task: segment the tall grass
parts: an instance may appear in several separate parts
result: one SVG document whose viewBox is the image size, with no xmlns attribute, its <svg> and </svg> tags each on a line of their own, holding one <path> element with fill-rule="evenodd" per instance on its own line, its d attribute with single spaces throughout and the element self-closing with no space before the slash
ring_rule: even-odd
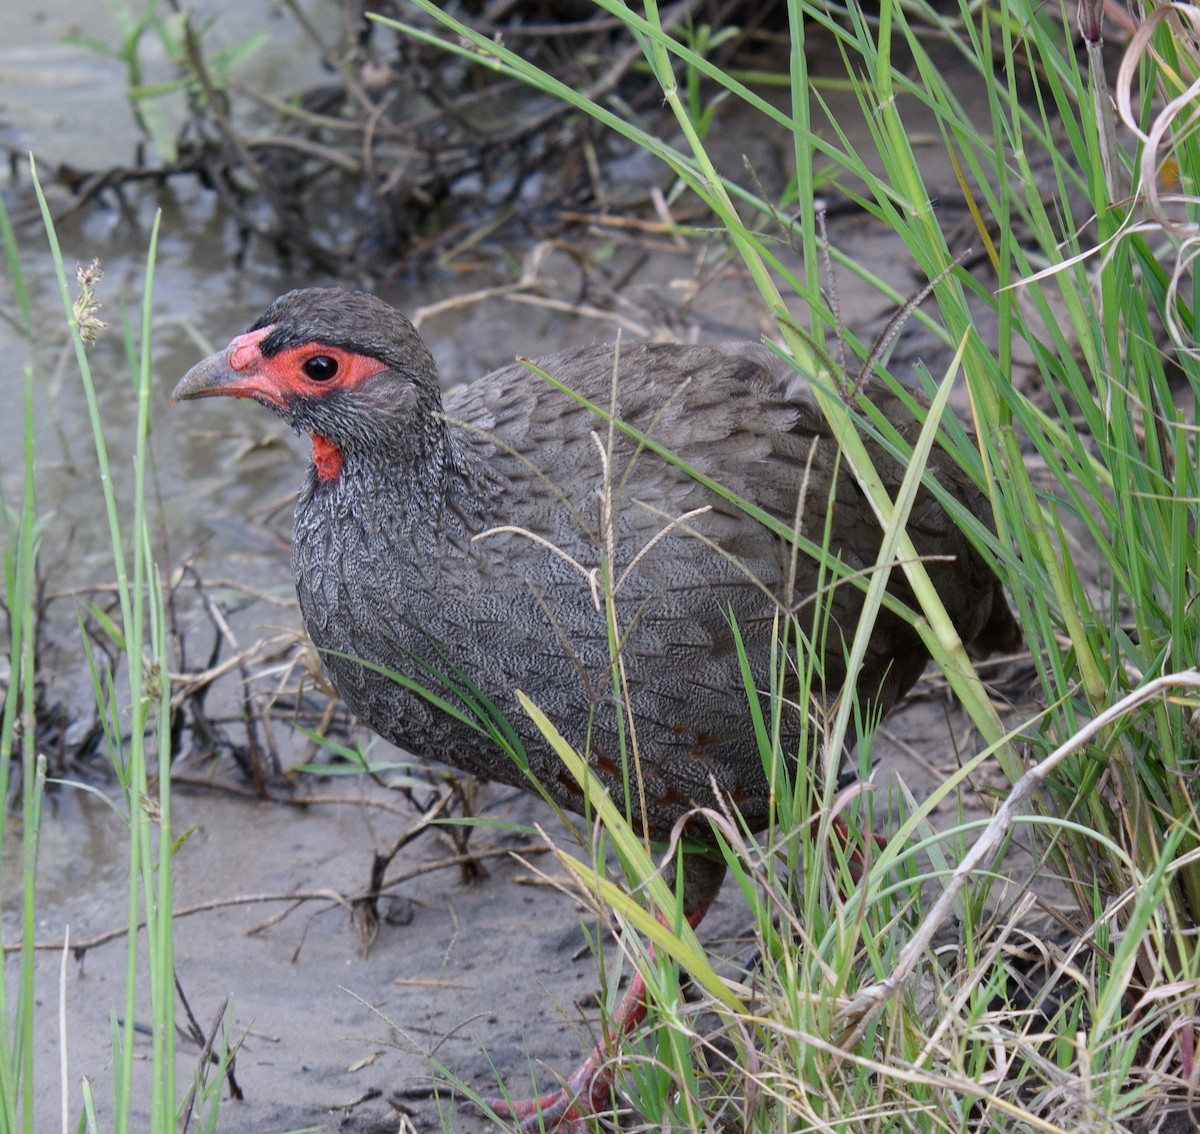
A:
<svg viewBox="0 0 1200 1134">
<path fill-rule="evenodd" d="M 646 1121 L 686 1129 L 715 1128 L 733 1105 L 746 1129 L 886 1127 L 955 1131 L 994 1123 L 1009 1129 L 1116 1129 L 1190 1081 L 1200 908 L 1200 831 L 1191 783 L 1196 760 L 1194 674 L 1200 637 L 1193 599 L 1200 568 L 1195 422 L 1200 382 L 1193 342 L 1199 157 L 1192 109 L 1200 66 L 1185 8 L 1156 16 L 1135 39 L 1121 74 L 1126 131 L 1117 135 L 1093 25 L 1085 63 L 1078 61 L 1069 10 L 1010 0 L 947 11 L 883 0 L 877 13 L 790 0 L 790 107 L 780 110 L 659 21 L 657 6 L 596 0 L 638 40 L 683 142 L 679 149 L 609 105 L 594 102 L 427 0 L 413 0 L 437 24 L 383 23 L 504 72 L 565 101 L 659 157 L 727 232 L 799 370 L 808 375 L 918 600 L 921 635 L 981 734 L 983 750 L 927 802 L 904 800 L 909 815 L 864 884 L 845 901 L 810 871 L 798 901 L 770 868 L 777 845 L 755 846 L 733 829 L 741 880 L 756 912 L 765 958 L 753 1007 L 723 1014 L 737 1075 L 698 1087 L 685 1037 L 704 1045 L 670 1000 L 662 1004 L 657 1049 L 642 1052 L 660 1078 L 629 1072 Z M 816 166 L 892 230 L 931 284 L 932 302 L 917 316 L 956 356 L 931 393 L 962 379 L 970 392 L 974 439 L 947 417 L 939 440 L 990 494 L 998 533 L 956 515 L 1005 580 L 1033 659 L 1045 711 L 1017 727 L 1023 750 L 1000 719 L 903 533 L 903 502 L 887 500 L 866 457 L 862 434 L 888 438 L 883 422 L 862 417 L 825 350 L 835 318 L 820 291 L 822 247 L 813 218 Z M 1040 853 L 1075 895 L 1079 936 L 1063 953 L 1040 941 L 1059 986 L 1034 992 L 1032 1008 L 1013 1001 L 1007 942 L 1024 931 L 1018 920 L 995 918 L 989 867 L 1001 858 L 1019 804 L 1030 805 Z M 770 201 L 742 168 L 720 168 L 709 147 L 723 120 L 706 112 L 700 90 L 742 102 L 740 125 L 785 138 L 794 156 L 792 197 Z M 936 834 L 927 821 L 935 802 L 960 786 L 990 753 L 1021 790 L 957 874 L 941 849 L 948 839 L 962 856 L 975 830 Z M 932 115 L 991 272 L 975 275 L 958 266 L 911 143 L 910 114 Z M 808 75 L 805 49 L 816 32 L 842 55 L 874 152 L 861 154 Z M 959 918 L 957 963 L 945 964 L 929 948 L 937 923 L 914 930 L 928 906 L 927 880 Z M 933 28 L 984 92 L 981 111 L 969 113 L 925 46 Z M 844 335 L 873 382 L 895 381 L 850 325 Z M 1000 330 L 993 343 L 976 331 L 972 304 L 990 307 Z M 691 951 L 658 939 L 661 979 Z M 1144 204 L 1157 205 L 1164 176 L 1179 183 L 1167 204 L 1135 226 Z M 649 928 L 632 901 L 605 890 L 621 915 Z M 833 723 L 830 752 L 849 734 L 850 705 Z M 924 1006 L 912 977 L 920 965 L 937 1010 Z M 874 283 L 869 268 L 839 254 L 838 263 Z M 798 248 L 798 265 L 778 253 L 779 238 Z M 923 878 L 916 851 L 928 852 L 935 869 Z M 781 824 L 778 849 L 795 848 Z"/>
<path fill-rule="evenodd" d="M 174 1134 L 182 1108 L 176 1085 L 170 777 L 170 704 L 164 594 L 151 546 L 147 490 L 150 476 L 151 338 L 150 317 L 158 226 L 152 229 L 140 309 L 135 324 L 123 317 L 132 419 L 135 421 L 133 500 L 117 499 L 87 346 L 106 326 L 98 319 L 99 299 L 103 292 L 95 264 L 70 281 L 51 215 L 34 172 L 35 185 L 64 314 L 61 331 L 73 348 L 95 449 L 91 488 L 103 508 L 119 604 L 119 620 L 106 620 L 123 674 L 92 651 L 80 611 L 81 645 L 86 653 L 117 790 L 112 802 L 128 831 L 127 976 L 121 1001 L 111 1006 L 112 1080 L 105 1101 L 87 1077 L 71 1082 L 64 1056 L 61 1130 L 137 1129 Z M 21 1134 L 49 1130 L 51 1099 L 35 1099 L 35 1017 L 51 1010 L 34 999 L 34 932 L 38 923 L 37 856 L 45 788 L 45 759 L 37 754 L 37 550 L 52 520 L 39 514 L 33 365 L 25 367 L 22 490 L 19 507 L 5 507 L 4 600 L 10 617 L 10 675 L 0 734 L 0 799 L 7 800 L 14 775 L 21 777 L 22 816 L 19 832 L 12 832 L 7 809 L 0 809 L 0 848 L 8 856 L 10 843 L 19 838 L 23 865 L 19 889 L 1 894 L 5 908 L 20 910 L 15 971 L 0 981 L 0 1130 Z M 36 342 L 21 252 L 1 202 L 0 229 L 21 324 L 31 345 Z M 221 1061 L 201 1068 L 194 1089 L 200 1096 L 196 1113 L 207 1122 L 215 1116 L 215 1101 L 205 1087 L 213 1071 L 220 1077 Z M 148 993 L 151 1052 L 148 1066 L 136 1061 L 135 1029 L 145 1009 L 141 997 Z M 5 951 L 6 971 L 15 964 Z"/>
<path fill-rule="evenodd" d="M 35 672 L 36 592 L 35 566 L 42 525 L 38 523 L 33 440 L 33 376 L 31 367 L 25 367 L 22 404 L 23 444 L 23 489 L 19 512 L 5 507 L 4 583 L 10 626 L 9 682 L 0 729 L 0 799 L 8 800 L 15 756 L 22 794 L 22 889 L 18 895 L 22 935 L 15 1003 L 10 1003 L 8 979 L 0 982 L 0 1011 L 5 1026 L 0 1029 L 0 1111 L 6 1130 L 33 1130 L 33 1099 L 31 1091 L 20 1089 L 31 1081 L 33 1072 L 33 980 L 37 838 L 45 773 L 44 761 L 37 756 L 35 731 L 27 725 L 36 718 Z M 20 274 L 15 239 L 8 216 L 0 200 L 0 220 L 18 308 L 26 327 L 32 327 L 28 297 Z M 0 809 L 0 855 L 4 854 L 10 839 L 7 806 Z"/>
</svg>

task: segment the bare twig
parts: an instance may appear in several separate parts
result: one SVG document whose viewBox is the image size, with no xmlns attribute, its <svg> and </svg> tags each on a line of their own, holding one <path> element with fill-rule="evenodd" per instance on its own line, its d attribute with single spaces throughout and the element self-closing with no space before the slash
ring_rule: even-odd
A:
<svg viewBox="0 0 1200 1134">
<path fill-rule="evenodd" d="M 938 931 L 950 916 L 969 877 L 1001 849 L 1018 815 L 1061 762 L 1119 719 L 1145 703 L 1176 689 L 1200 690 L 1200 670 L 1192 669 L 1155 678 L 1105 710 L 1022 776 L 957 868 L 912 938 L 902 951 L 891 974 L 885 979 L 862 989 L 839 1013 L 839 1017 L 848 1027 L 837 1043 L 847 1050 L 858 1042 L 873 1019 L 908 980 Z"/>
</svg>

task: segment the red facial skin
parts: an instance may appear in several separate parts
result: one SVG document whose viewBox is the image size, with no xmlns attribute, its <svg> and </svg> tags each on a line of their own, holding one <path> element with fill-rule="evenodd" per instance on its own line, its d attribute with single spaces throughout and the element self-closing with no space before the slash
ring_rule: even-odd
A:
<svg viewBox="0 0 1200 1134">
<path fill-rule="evenodd" d="M 317 434 L 312 434 L 312 459 L 317 471 L 318 478 L 326 480 L 336 480 L 340 474 L 344 461 L 344 455 L 338 447 L 323 437 Z"/>
<path fill-rule="evenodd" d="M 233 338 L 226 350 L 193 368 L 175 390 L 174 399 L 208 396 L 228 396 L 254 399 L 284 411 L 298 398 L 320 396 L 329 390 L 351 390 L 388 367 L 378 359 L 319 342 L 313 342 L 286 348 L 270 356 L 262 355 L 261 343 L 276 328 L 272 325 Z M 319 477 L 328 480 L 338 479 L 344 458 L 337 446 L 324 437 L 314 434 L 312 456 Z M 305 372 L 305 366 L 317 359 L 325 359 L 334 364 L 329 378 L 314 378 Z"/>
</svg>

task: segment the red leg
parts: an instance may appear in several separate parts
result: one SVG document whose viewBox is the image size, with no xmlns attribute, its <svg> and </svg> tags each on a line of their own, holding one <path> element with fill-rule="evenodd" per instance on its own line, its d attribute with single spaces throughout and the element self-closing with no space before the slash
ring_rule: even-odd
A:
<svg viewBox="0 0 1200 1134">
<path fill-rule="evenodd" d="M 870 868 L 870 843 L 864 838 L 857 847 L 850 848 L 850 832 L 847 824 L 841 816 L 835 816 L 831 821 L 831 827 L 843 846 L 849 850 L 847 861 L 852 879 L 857 884 Z M 882 850 L 887 844 L 887 840 L 881 835 L 870 833 L 869 840 Z"/>
<path fill-rule="evenodd" d="M 543 1130 L 560 1134 L 583 1134 L 587 1117 L 603 1111 L 610 1103 L 618 1044 L 644 1021 L 647 1013 L 645 981 L 636 973 L 613 1018 L 612 1045 L 598 1045 L 560 1088 L 537 1098 L 520 1100 L 486 1099 L 485 1104 L 499 1116 L 516 1120 L 520 1131 L 533 1134 Z M 724 866 L 714 869 L 698 857 L 690 861 L 685 859 L 685 868 L 698 872 L 692 894 L 704 893 L 709 898 L 685 918 L 693 928 L 698 926 L 719 886 Z M 869 850 L 866 844 L 850 850 L 849 863 L 856 880 L 869 866 Z M 836 835 L 848 846 L 851 834 L 844 820 L 837 816 L 831 823 Z M 871 840 L 882 849 L 887 840 L 872 834 Z"/>
<path fill-rule="evenodd" d="M 610 1103 L 617 1043 L 644 1021 L 647 1012 L 645 983 L 640 973 L 636 973 L 613 1018 L 612 1046 L 598 1045 L 567 1080 L 562 1088 L 537 1098 L 510 1102 L 503 1099 L 489 1099 L 484 1101 L 498 1116 L 517 1119 L 522 1132 L 555 1131 L 563 1134 L 585 1130 L 584 1119 L 605 1109 Z M 694 930 L 708 910 L 708 903 L 685 917 Z M 651 945 L 650 956 L 652 960 L 654 951 Z"/>
</svg>

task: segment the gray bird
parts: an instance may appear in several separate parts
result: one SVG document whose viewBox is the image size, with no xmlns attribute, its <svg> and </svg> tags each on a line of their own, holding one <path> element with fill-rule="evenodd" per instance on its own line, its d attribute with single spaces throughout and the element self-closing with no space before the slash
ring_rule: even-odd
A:
<svg viewBox="0 0 1200 1134">
<path fill-rule="evenodd" d="M 291 561 L 304 623 L 335 688 L 352 711 L 389 742 L 465 771 L 530 790 L 531 777 L 565 810 L 582 811 L 583 791 L 520 708 L 514 691 L 524 691 L 572 743 L 638 827 L 661 840 L 695 808 L 714 805 L 714 785 L 755 830 L 767 823 L 769 786 L 750 719 L 733 626 L 741 637 L 759 689 L 765 689 L 778 613 L 794 612 L 808 642 L 824 642 L 819 671 L 831 696 L 845 684 L 845 654 L 859 620 L 864 591 L 846 576 L 871 570 L 882 540 L 879 525 L 837 447 L 807 381 L 764 346 L 747 342 L 708 346 L 643 343 L 584 347 L 538 360 L 535 365 L 576 396 L 516 363 L 443 395 L 432 355 L 409 320 L 371 294 L 306 288 L 278 298 L 247 332 L 188 372 L 174 391 L 175 400 L 220 395 L 251 398 L 312 438 L 312 458 L 297 502 Z M 1011 648 L 1017 630 L 998 579 L 928 489 L 920 489 L 907 529 L 962 640 L 976 651 Z M 916 631 L 887 608 L 879 614 L 855 689 L 864 712 L 882 716 L 912 687 L 929 657 Z M 498 1108 L 530 1124 L 568 1124 L 607 1103 L 610 1082 L 599 1050 L 556 1093 Z M 690 854 L 683 861 L 683 912 L 695 926 L 718 890 L 725 870 L 718 855 Z M 988 500 L 945 451 L 934 446 L 928 472 L 967 510 L 991 527 Z M 842 581 L 731 500 L 730 495 L 799 530 L 841 564 Z M 910 444 L 921 425 L 900 397 L 874 384 L 864 395 Z M 905 467 L 870 439 L 866 448 L 893 497 Z M 644 990 L 636 981 L 617 1017 L 620 1030 L 642 1019 Z M 790 709 L 783 718 L 784 752 L 799 750 L 800 713 Z M 888 590 L 901 602 L 916 605 L 901 572 L 893 571 Z M 632 435 L 578 399 L 615 411 Z M 688 825 L 691 839 L 713 841 L 706 823 Z M 640 759 L 626 761 L 632 720 Z M 814 612 L 823 607 L 829 623 L 814 633 Z M 506 752 L 494 736 L 510 728 Z"/>
</svg>

